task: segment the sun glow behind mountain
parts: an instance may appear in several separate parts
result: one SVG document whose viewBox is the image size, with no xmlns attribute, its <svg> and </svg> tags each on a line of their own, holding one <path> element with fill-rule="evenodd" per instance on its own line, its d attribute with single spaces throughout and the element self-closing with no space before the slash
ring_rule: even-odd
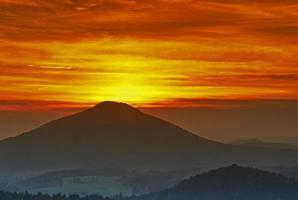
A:
<svg viewBox="0 0 298 200">
<path fill-rule="evenodd" d="M 51 109 L 52 105 L 77 107 L 89 105 L 102 100 L 122 101 L 136 105 L 148 106 L 165 105 L 164 101 L 176 106 L 184 105 L 182 99 L 188 99 L 189 105 L 200 106 L 190 102 L 201 99 L 298 99 L 297 86 L 298 82 L 297 73 L 297 35 L 297 2 L 289 0 L 280 2 L 272 0 L 263 2 L 221 1 L 167 1 L 163 0 L 149 1 L 116 0 L 106 1 L 36 1 L 0 0 L 0 6 L 2 18 L 0 28 L 0 84 L 6 86 L 0 88 L 1 110 L 20 110 L 33 109 L 41 103 Z"/>
</svg>

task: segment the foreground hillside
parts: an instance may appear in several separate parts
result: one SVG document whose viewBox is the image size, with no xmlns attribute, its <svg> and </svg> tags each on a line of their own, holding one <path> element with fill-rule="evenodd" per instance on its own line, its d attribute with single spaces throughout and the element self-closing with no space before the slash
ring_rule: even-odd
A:
<svg viewBox="0 0 298 200">
<path fill-rule="evenodd" d="M 240 167 L 236 165 L 217 169 L 191 178 L 183 181 L 174 187 L 170 189 L 160 192 L 150 194 L 136 199 L 139 200 L 237 200 L 291 200 L 298 199 L 298 182 L 294 179 L 280 175 L 252 168 L 248 168 Z"/>
<path fill-rule="evenodd" d="M 39 194 L 33 195 L 26 193 L 18 193 L 0 192 L 0 199 L 3 200 L 293 200 L 298 199 L 298 182 L 294 179 L 265 171 L 263 171 L 253 168 L 248 168 L 240 167 L 236 165 L 232 165 L 232 166 L 221 168 L 195 176 L 183 181 L 171 188 L 163 191 L 140 196 L 125 197 L 118 195 L 107 198 L 97 195 L 87 195 L 83 196 L 73 195 L 45 195 Z"/>
</svg>

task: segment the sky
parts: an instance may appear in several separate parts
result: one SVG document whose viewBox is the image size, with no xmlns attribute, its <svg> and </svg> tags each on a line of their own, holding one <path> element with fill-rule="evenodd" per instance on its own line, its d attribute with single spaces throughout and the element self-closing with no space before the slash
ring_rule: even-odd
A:
<svg viewBox="0 0 298 200">
<path fill-rule="evenodd" d="M 104 100 L 122 101 L 140 107 L 151 109 L 192 109 L 194 113 L 201 109 L 218 110 L 235 110 L 242 113 L 252 107 L 264 113 L 268 106 L 271 114 L 282 105 L 291 112 L 298 103 L 298 0 L 292 0 L 252 0 L 246 1 L 234 0 L 39 0 L 0 0 L 0 121 L 0 132 L 3 137 L 15 134 L 20 131 L 54 117 L 68 114 L 88 107 Z M 14 120 L 27 115 L 31 113 L 28 120 Z M 291 121 L 294 116 L 285 114 L 285 120 Z M 288 135 L 298 134 L 296 130 L 292 129 Z M 12 122 L 19 126 L 7 128 Z M 175 114 L 165 116 L 172 119 Z M 191 128 L 186 122 L 181 124 Z"/>
</svg>

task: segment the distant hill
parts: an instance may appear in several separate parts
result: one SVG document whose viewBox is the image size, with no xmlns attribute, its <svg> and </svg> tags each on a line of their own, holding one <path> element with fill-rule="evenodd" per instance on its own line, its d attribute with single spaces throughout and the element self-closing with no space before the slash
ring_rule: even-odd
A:
<svg viewBox="0 0 298 200">
<path fill-rule="evenodd" d="M 183 181 L 174 187 L 164 191 L 147 195 L 137 198 L 139 200 L 237 200 L 292 200 L 298 198 L 298 182 L 294 179 L 280 175 L 252 168 L 248 168 L 240 167 L 236 165 L 232 165 L 232 166 L 221 168 L 199 175 L 195 176 Z"/>
<path fill-rule="evenodd" d="M 281 163 L 292 165 L 298 164 L 298 151 L 294 150 L 254 148 L 237 145 L 228 145 L 209 140 L 198 136 L 168 122 L 146 114 L 124 103 L 110 102 L 102 102 L 91 108 L 73 115 L 56 120 L 18 136 L 4 140 L 0 142 L 0 173 L 6 175 L 12 173 L 27 173 L 69 169 L 81 169 L 116 168 L 143 170 L 171 170 L 196 167 L 204 167 L 208 168 L 237 163 L 253 166 L 272 165 L 277 165 Z"/>
<path fill-rule="evenodd" d="M 293 137 L 287 136 L 260 136 L 259 138 L 260 140 L 272 143 L 284 143 L 298 145 L 298 137 L 292 136 Z"/>
<path fill-rule="evenodd" d="M 246 145 L 244 146 L 257 147 L 272 148 L 279 149 L 293 149 L 298 150 L 298 144 L 287 143 L 275 142 L 269 142 L 258 139 L 249 139 L 245 140 L 237 140 L 232 142 L 231 144 Z"/>
<path fill-rule="evenodd" d="M 285 176 L 294 177 L 298 179 L 298 166 L 286 166 L 280 165 L 278 166 L 269 166 L 265 168 L 264 169 L 274 172 L 285 175 Z"/>
</svg>

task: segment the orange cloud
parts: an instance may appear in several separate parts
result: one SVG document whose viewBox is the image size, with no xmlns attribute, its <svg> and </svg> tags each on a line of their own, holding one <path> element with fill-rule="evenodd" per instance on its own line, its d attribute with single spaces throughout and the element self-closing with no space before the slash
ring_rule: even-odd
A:
<svg viewBox="0 0 298 200">
<path fill-rule="evenodd" d="M 40 101 L 51 107 L 51 102 L 69 102 L 64 104 L 89 105 L 101 100 L 117 100 L 140 105 L 154 105 L 180 98 L 193 99 L 298 99 L 298 69 L 297 47 L 298 37 L 298 4 L 296 0 L 277 1 L 277 0 L 256 1 L 224 0 L 150 0 L 91 0 L 83 1 L 61 0 L 42 1 L 0 0 L 0 84 L 6 86 L 0 88 L 0 102 L 30 102 L 31 106 Z M 4 103 L 0 109 L 16 109 L 10 103 Z"/>
</svg>

